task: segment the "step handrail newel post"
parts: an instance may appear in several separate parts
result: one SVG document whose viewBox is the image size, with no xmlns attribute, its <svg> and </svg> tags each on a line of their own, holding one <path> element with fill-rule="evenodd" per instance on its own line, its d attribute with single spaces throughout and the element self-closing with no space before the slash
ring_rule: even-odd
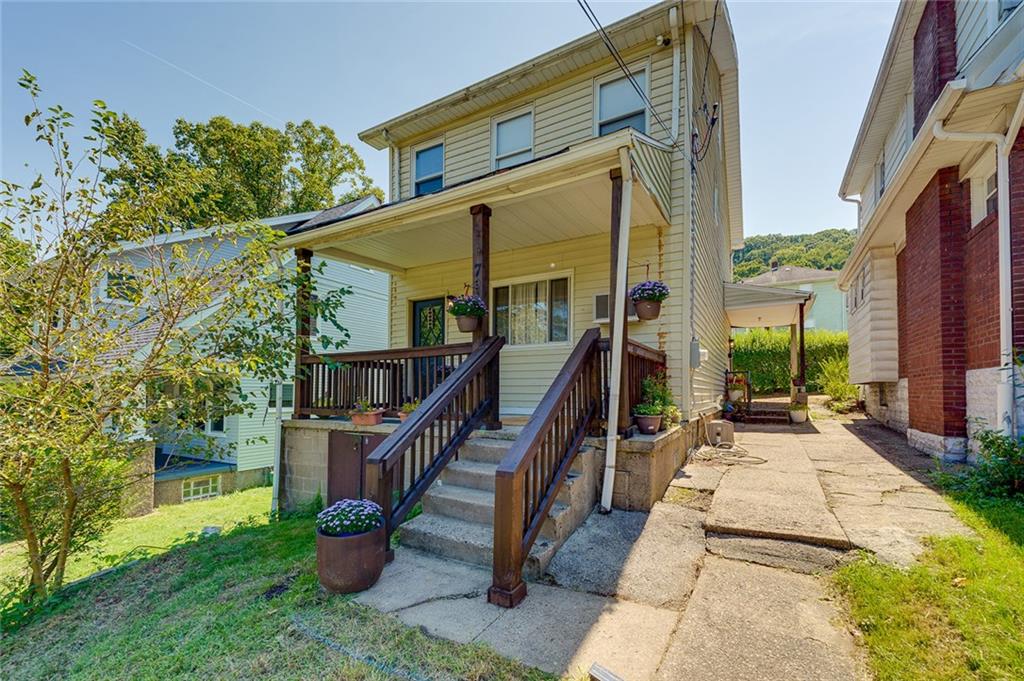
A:
<svg viewBox="0 0 1024 681">
<path fill-rule="evenodd" d="M 523 477 L 508 471 L 497 471 L 495 482 L 495 510 L 493 568 L 493 584 L 488 590 L 488 602 L 506 608 L 514 607 L 525 598 L 527 590 L 526 584 L 522 579 L 522 568 L 523 562 L 522 545 L 525 510 L 523 496 Z"/>
</svg>

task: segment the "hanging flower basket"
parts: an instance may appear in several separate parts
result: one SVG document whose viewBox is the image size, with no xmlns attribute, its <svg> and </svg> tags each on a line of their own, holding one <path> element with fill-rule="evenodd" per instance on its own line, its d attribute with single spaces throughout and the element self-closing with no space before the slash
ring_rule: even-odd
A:
<svg viewBox="0 0 1024 681">
<path fill-rule="evenodd" d="M 479 328 L 483 318 L 487 313 L 487 306 L 479 296 L 466 294 L 468 295 L 455 296 L 451 298 L 448 312 L 456 318 L 458 328 L 462 332 L 467 333 L 475 331 Z"/>
<path fill-rule="evenodd" d="M 633 301 L 637 316 L 640 320 L 647 321 L 657 319 L 660 315 L 661 303 L 670 295 L 670 288 L 663 282 L 656 280 L 649 280 L 636 284 L 629 292 L 629 296 Z"/>
<path fill-rule="evenodd" d="M 378 580 L 385 565 L 385 526 L 381 507 L 370 500 L 343 499 L 318 514 L 316 522 L 316 547 L 318 579 L 327 591 L 341 594 L 362 591 L 372 586 Z"/>
</svg>

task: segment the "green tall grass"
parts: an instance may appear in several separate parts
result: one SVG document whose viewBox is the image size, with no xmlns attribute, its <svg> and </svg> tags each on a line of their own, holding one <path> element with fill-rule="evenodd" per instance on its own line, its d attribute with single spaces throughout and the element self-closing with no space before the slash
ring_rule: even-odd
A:
<svg viewBox="0 0 1024 681">
<path fill-rule="evenodd" d="M 738 371 L 750 371 L 752 386 L 755 393 L 788 392 L 790 384 L 790 338 L 788 330 L 773 330 L 753 329 L 734 335 L 733 368 Z M 848 354 L 847 333 L 824 330 L 809 330 L 806 334 L 805 346 L 807 366 L 807 389 L 816 392 L 823 390 L 823 363 L 830 358 L 846 358 Z"/>
</svg>

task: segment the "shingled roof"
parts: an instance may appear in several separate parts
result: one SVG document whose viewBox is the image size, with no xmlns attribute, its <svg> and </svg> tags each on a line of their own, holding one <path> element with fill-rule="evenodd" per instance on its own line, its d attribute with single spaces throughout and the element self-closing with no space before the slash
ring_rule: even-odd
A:
<svg viewBox="0 0 1024 681">
<path fill-rule="evenodd" d="M 756 276 L 743 280 L 744 283 L 763 286 L 771 286 L 779 284 L 800 283 L 835 280 L 838 276 L 838 271 L 832 270 L 826 270 L 790 265 L 780 265 L 777 269 L 768 271 Z"/>
</svg>

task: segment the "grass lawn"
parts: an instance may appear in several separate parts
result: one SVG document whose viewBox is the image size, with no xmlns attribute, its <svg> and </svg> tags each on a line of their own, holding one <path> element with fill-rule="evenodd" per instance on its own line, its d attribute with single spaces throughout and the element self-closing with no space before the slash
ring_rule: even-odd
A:
<svg viewBox="0 0 1024 681">
<path fill-rule="evenodd" d="M 316 579 L 312 518 L 292 518 L 269 524 L 243 525 L 223 536 L 204 538 L 71 588 L 61 601 L 6 637 L 0 649 L 0 665 L 4 678 L 137 679 L 201 678 L 216 679 L 463 679 L 548 679 L 552 677 L 501 657 L 485 646 L 456 644 L 428 636 L 390 616 L 356 604 L 344 597 L 322 594 Z"/>
<path fill-rule="evenodd" d="M 836 575 L 837 583 L 849 601 L 853 618 L 863 633 L 871 664 L 878 679 L 1024 679 L 1024 503 L 998 502 L 975 504 L 951 501 L 960 518 L 977 532 L 979 539 L 957 537 L 934 539 L 918 564 L 905 573 L 867 558 L 841 569 Z"/>
<path fill-rule="evenodd" d="M 266 522 L 270 508 L 271 487 L 259 487 L 210 499 L 175 505 L 160 506 L 148 515 L 117 521 L 105 538 L 90 553 L 81 555 L 70 561 L 67 571 L 67 580 L 74 580 L 109 566 L 113 561 L 126 556 L 133 558 L 162 552 L 176 542 L 187 538 L 190 533 L 199 533 L 205 526 L 220 526 L 225 531 L 242 522 Z M 20 576 L 24 570 L 24 545 L 19 541 L 0 544 L 0 582 Z"/>
</svg>

